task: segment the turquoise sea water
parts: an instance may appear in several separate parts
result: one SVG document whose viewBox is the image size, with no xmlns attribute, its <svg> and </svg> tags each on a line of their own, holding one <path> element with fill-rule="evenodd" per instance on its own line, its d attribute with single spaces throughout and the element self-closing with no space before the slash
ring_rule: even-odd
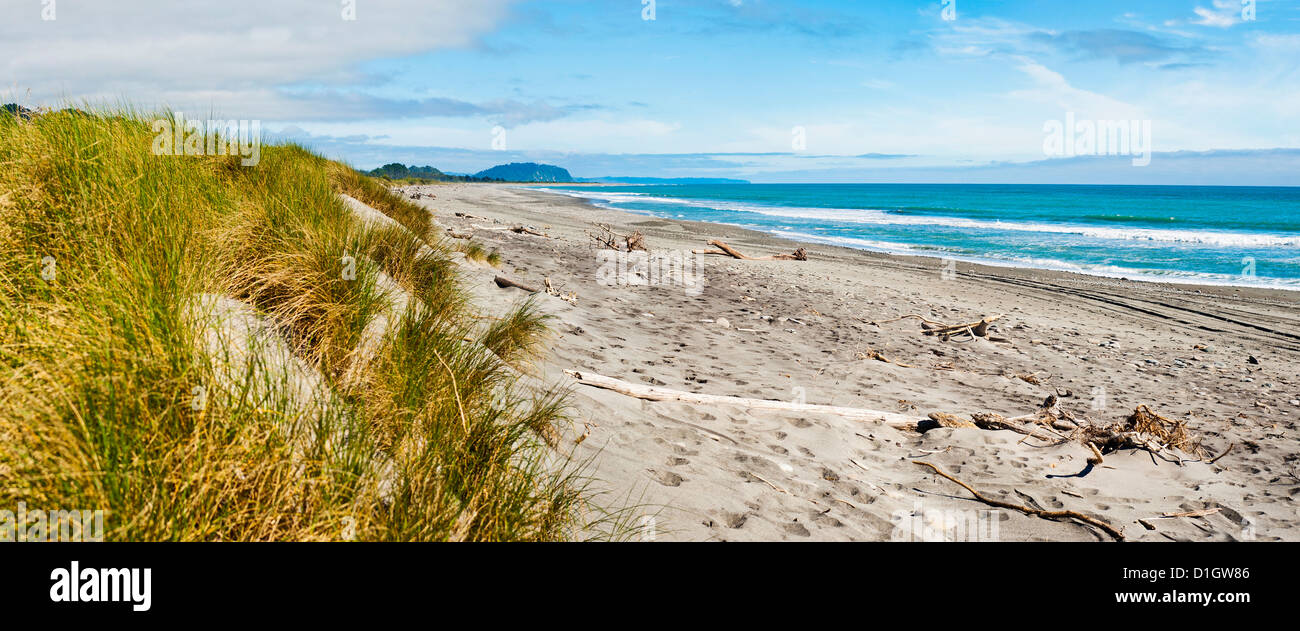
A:
<svg viewBox="0 0 1300 631">
<path fill-rule="evenodd" d="M 653 216 L 732 224 L 796 239 L 877 251 L 1161 281 L 1272 287 L 1300 290 L 1300 187 L 1246 187 L 882 184 L 688 184 L 546 189 L 586 199 L 600 206 Z"/>
</svg>

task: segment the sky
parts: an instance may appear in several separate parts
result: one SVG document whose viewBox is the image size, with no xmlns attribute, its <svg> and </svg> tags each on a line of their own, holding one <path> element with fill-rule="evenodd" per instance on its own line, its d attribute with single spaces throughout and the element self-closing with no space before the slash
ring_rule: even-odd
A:
<svg viewBox="0 0 1300 631">
<path fill-rule="evenodd" d="M 1300 0 L 1022 0 L 275 0 L 104 1 L 100 0 L 0 0 L 0 100 L 53 107 L 80 103 L 174 108 L 192 117 L 259 120 L 268 139 L 292 139 L 363 169 L 395 161 L 471 173 L 506 161 L 538 161 L 565 166 L 576 176 L 733 177 L 766 182 L 925 181 L 1300 185 Z M 1122 122 L 1133 142 L 1120 147 L 1074 140 L 1092 129 Z M 1071 136 L 1069 143 L 1051 142 L 1054 132 Z"/>
</svg>

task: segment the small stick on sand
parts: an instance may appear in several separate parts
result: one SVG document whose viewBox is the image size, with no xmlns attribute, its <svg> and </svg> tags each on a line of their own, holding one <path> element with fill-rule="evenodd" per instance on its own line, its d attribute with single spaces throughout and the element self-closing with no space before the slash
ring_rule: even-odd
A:
<svg viewBox="0 0 1300 631">
<path fill-rule="evenodd" d="M 784 494 L 788 494 L 786 491 L 778 487 L 769 481 L 756 474 L 751 472 L 747 472 L 748 475 L 757 479 L 765 483 L 772 488 L 777 491 Z"/>
<path fill-rule="evenodd" d="M 895 322 L 910 318 L 914 318 L 931 325 L 942 327 L 946 327 L 948 325 L 935 321 L 930 320 L 917 314 L 908 314 L 893 319 L 881 321 L 873 321 L 868 324 L 877 326 Z"/>
<path fill-rule="evenodd" d="M 1227 455 L 1235 447 L 1235 443 L 1231 443 L 1221 454 L 1210 460 L 1207 464 L 1212 464 L 1216 462 L 1220 459 Z"/>
<path fill-rule="evenodd" d="M 1214 508 L 1183 512 L 1169 512 L 1160 514 L 1162 518 L 1199 517 L 1203 517 L 1221 512 L 1222 507 L 1216 507 Z"/>
<path fill-rule="evenodd" d="M 1125 538 L 1123 534 L 1108 524 L 1099 520 L 1074 511 L 1048 511 L 1010 503 L 986 497 L 965 483 L 944 472 L 931 463 L 914 460 L 915 464 L 929 467 L 938 475 L 955 483 L 967 490 L 978 500 L 988 505 L 1020 511 L 1026 514 L 1041 517 L 1047 519 L 1055 519 L 1068 518 L 1077 520 L 1099 528 L 1109 534 L 1118 541 L 1123 541 Z"/>
</svg>

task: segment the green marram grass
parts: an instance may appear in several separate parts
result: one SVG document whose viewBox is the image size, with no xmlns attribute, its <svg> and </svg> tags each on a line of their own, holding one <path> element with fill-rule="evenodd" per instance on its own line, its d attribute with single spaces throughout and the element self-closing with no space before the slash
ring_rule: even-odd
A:
<svg viewBox="0 0 1300 631">
<path fill-rule="evenodd" d="M 238 156 L 162 156 L 151 153 L 153 116 L 126 111 L 81 112 L 64 109 L 26 121 L 0 115 L 0 496 L 0 507 L 107 510 L 106 540 L 558 540 L 589 537 L 604 522 L 626 537 L 626 515 L 606 513 L 594 520 L 584 469 L 549 446 L 565 417 L 564 392 L 523 386 L 518 369 L 537 355 L 547 324 L 530 303 L 498 319 L 476 314 L 459 285 L 451 251 L 433 232 L 429 213 L 356 171 L 291 144 L 264 147 L 257 166 L 241 167 Z M 243 348 L 213 347 L 205 333 L 202 304 L 236 305 L 249 320 L 265 323 L 274 336 L 244 337 Z M 403 229 L 370 225 L 353 216 L 337 194 L 353 196 L 395 220 Z M 384 289 L 395 283 L 407 299 Z M 470 258 L 489 258 L 480 248 Z M 350 261 L 352 278 L 340 271 Z"/>
</svg>

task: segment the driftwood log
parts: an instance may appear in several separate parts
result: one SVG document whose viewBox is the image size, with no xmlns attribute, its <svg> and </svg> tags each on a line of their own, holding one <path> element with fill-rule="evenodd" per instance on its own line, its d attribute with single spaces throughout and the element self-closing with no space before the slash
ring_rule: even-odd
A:
<svg viewBox="0 0 1300 631">
<path fill-rule="evenodd" d="M 1056 444 L 1075 442 L 1088 450 L 1087 459 L 1099 465 L 1103 454 L 1122 449 L 1142 449 L 1166 461 L 1181 464 L 1189 459 L 1184 454 L 1205 457 L 1199 441 L 1187 434 L 1184 423 L 1165 419 L 1141 405 L 1126 421 L 1104 425 L 1079 420 L 1059 406 L 1059 398 L 1050 394 L 1035 413 L 1008 418 L 995 413 L 978 413 L 971 415 L 971 420 L 950 413 L 934 412 L 923 418 L 877 410 L 695 393 L 633 383 L 589 372 L 566 370 L 566 374 L 584 385 L 605 389 L 644 400 L 669 401 L 706 405 L 734 405 L 751 409 L 828 414 L 852 420 L 883 423 L 900 430 L 923 432 L 938 428 L 976 428 L 986 430 L 1007 430 Z"/>
<path fill-rule="evenodd" d="M 717 255 L 728 256 L 740 260 L 763 261 L 788 260 L 807 261 L 806 249 L 800 248 L 790 254 L 781 254 L 759 257 L 748 256 L 729 246 L 721 240 L 715 239 L 708 242 L 708 245 L 714 246 L 714 250 L 693 250 L 693 254 Z"/>
<path fill-rule="evenodd" d="M 475 224 L 471 224 L 472 228 L 480 230 L 499 231 L 509 231 L 518 234 L 525 234 L 549 238 L 549 236 L 530 227 L 522 225 L 502 226 L 488 226 Z"/>
<path fill-rule="evenodd" d="M 496 275 L 494 281 L 497 286 L 503 288 L 517 288 L 532 293 L 540 293 L 542 290 L 510 279 L 500 275 Z"/>
<path fill-rule="evenodd" d="M 519 234 L 527 234 L 537 236 L 545 237 L 549 238 L 548 235 L 524 225 L 516 225 L 509 228 L 510 231 Z"/>
<path fill-rule="evenodd" d="M 881 422 L 897 429 L 916 430 L 928 420 L 890 412 L 835 406 L 695 393 L 633 383 L 589 372 L 566 370 L 565 374 L 575 379 L 581 384 L 612 391 L 639 399 L 654 401 L 673 401 L 705 405 L 734 405 L 751 409 L 762 409 L 809 413 L 823 413 L 866 422 Z"/>
</svg>

